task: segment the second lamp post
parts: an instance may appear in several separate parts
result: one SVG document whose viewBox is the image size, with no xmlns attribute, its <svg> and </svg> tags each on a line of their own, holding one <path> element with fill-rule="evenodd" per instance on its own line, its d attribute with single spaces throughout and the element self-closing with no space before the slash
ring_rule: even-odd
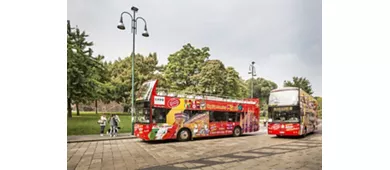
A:
<svg viewBox="0 0 390 170">
<path fill-rule="evenodd" d="M 131 103 L 132 129 L 132 135 L 134 135 L 134 115 L 135 111 L 134 100 L 134 70 L 135 64 L 134 66 L 135 54 L 135 36 L 137 29 L 137 22 L 139 19 L 143 20 L 145 24 L 144 31 L 142 34 L 142 36 L 147 37 L 149 37 L 149 34 L 147 30 L 147 24 L 145 19 L 141 17 L 136 17 L 136 13 L 138 10 L 138 8 L 133 6 L 131 9 L 133 11 L 133 15 L 132 15 L 128 12 L 122 12 L 120 17 L 120 21 L 117 27 L 118 29 L 122 30 L 126 29 L 125 28 L 123 21 L 123 14 L 128 14 L 131 18 L 131 31 L 133 35 L 133 42 L 132 61 L 132 84 L 131 99 Z"/>
<path fill-rule="evenodd" d="M 253 81 L 254 81 L 253 77 L 256 76 L 256 73 L 254 65 L 255 63 L 253 60 L 250 65 L 248 74 L 251 74 L 252 78 L 251 79 L 251 98 L 253 98 L 253 92 L 254 94 L 253 85 Z"/>
</svg>

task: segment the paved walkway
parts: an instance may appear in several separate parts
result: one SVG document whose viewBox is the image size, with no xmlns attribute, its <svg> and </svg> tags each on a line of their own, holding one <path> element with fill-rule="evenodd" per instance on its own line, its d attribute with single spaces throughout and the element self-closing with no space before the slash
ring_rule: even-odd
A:
<svg viewBox="0 0 390 170">
<path fill-rule="evenodd" d="M 110 140 L 126 139 L 130 139 L 137 138 L 133 135 L 130 134 L 132 133 L 120 133 L 115 137 L 110 137 L 109 135 L 105 134 L 104 136 L 100 136 L 100 134 L 88 135 L 83 135 L 67 136 L 67 143 L 87 142 L 99 141 Z M 262 124 L 259 125 L 261 126 L 259 131 L 254 133 L 263 133 L 267 132 L 267 128 Z"/>
<path fill-rule="evenodd" d="M 132 133 L 120 133 L 115 137 L 110 137 L 109 135 L 105 134 L 104 136 L 100 136 L 100 134 L 88 135 L 83 135 L 67 136 L 67 143 L 87 142 L 99 141 L 110 140 L 126 139 L 130 139 L 137 138 L 134 136 L 130 134 Z M 254 132 L 257 133 L 263 133 L 267 132 L 267 128 L 262 124 L 259 125 L 261 126 L 259 132 Z"/>
<path fill-rule="evenodd" d="M 115 137 L 110 137 L 109 135 L 105 134 L 104 136 L 100 136 L 100 134 L 92 135 L 85 135 L 71 136 L 67 136 L 67 143 L 85 142 L 99 141 L 108 140 L 128 139 L 136 138 L 135 136 L 131 135 L 131 133 L 120 133 Z"/>
<path fill-rule="evenodd" d="M 139 139 L 129 139 L 91 142 L 67 143 L 67 170 L 79 170 L 83 169 L 88 170 L 109 170 L 113 169 L 117 170 L 126 169 L 130 170 L 139 169 L 151 170 L 190 169 L 214 170 L 219 169 L 223 170 L 250 169 L 269 169 L 274 170 L 281 169 L 318 170 L 322 169 L 322 134 L 321 130 L 304 138 L 278 138 L 274 136 L 263 134 L 244 135 L 240 137 L 226 137 L 197 139 L 189 142 L 164 141 L 150 142 L 143 142 Z"/>
</svg>

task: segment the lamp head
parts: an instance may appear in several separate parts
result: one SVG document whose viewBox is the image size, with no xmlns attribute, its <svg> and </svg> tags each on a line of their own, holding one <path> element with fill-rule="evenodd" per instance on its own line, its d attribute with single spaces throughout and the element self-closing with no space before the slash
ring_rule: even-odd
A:
<svg viewBox="0 0 390 170">
<path fill-rule="evenodd" d="M 132 5 L 131 10 L 137 12 L 138 10 L 138 8 L 134 6 L 133 7 Z"/>
<path fill-rule="evenodd" d="M 121 16 L 119 24 L 117 26 L 118 29 L 123 30 L 125 29 L 125 27 L 123 23 L 123 19 L 122 16 Z"/>
<path fill-rule="evenodd" d="M 149 34 L 147 30 L 147 26 L 145 24 L 144 33 L 143 31 L 142 36 L 147 37 L 149 37 Z"/>
</svg>

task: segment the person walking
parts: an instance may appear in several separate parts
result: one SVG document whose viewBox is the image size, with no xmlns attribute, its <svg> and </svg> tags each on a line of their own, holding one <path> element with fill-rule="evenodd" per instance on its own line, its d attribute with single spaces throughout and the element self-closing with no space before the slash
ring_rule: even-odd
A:
<svg viewBox="0 0 390 170">
<path fill-rule="evenodd" d="M 98 123 L 100 126 L 100 136 L 103 136 L 105 127 L 106 125 L 107 120 L 105 114 L 103 114 L 100 118 L 98 122 Z"/>
<path fill-rule="evenodd" d="M 110 121 L 109 119 L 110 126 L 111 130 L 110 128 L 111 134 L 110 132 L 110 137 L 116 137 L 117 133 L 118 120 L 117 119 L 115 114 L 111 114 Z"/>
<path fill-rule="evenodd" d="M 116 114 L 115 113 L 115 117 L 117 121 L 117 124 L 116 133 L 118 133 L 120 128 L 120 123 L 121 121 L 118 115 Z"/>
<path fill-rule="evenodd" d="M 118 124 L 117 125 L 119 128 L 120 119 L 118 115 L 116 114 L 114 114 Z"/>
</svg>

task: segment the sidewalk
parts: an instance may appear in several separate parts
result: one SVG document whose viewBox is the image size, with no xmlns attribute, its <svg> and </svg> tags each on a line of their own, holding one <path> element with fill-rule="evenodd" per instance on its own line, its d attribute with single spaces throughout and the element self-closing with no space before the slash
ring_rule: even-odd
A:
<svg viewBox="0 0 390 170">
<path fill-rule="evenodd" d="M 115 137 L 110 137 L 109 135 L 105 134 L 104 136 L 100 136 L 100 134 L 92 135 L 83 135 L 71 136 L 67 136 L 67 143 L 85 142 L 97 141 L 108 140 L 115 140 L 126 139 L 130 139 L 137 138 L 134 136 L 130 134 L 132 133 L 120 133 Z"/>
<path fill-rule="evenodd" d="M 87 135 L 67 136 L 67 143 L 87 142 L 95 141 L 112 140 L 128 139 L 132 139 L 137 138 L 134 136 L 130 134 L 132 133 L 120 133 L 115 137 L 111 137 L 105 133 L 104 136 L 100 136 L 100 134 L 88 135 Z M 267 132 L 267 127 L 262 124 L 264 123 L 261 123 L 260 126 L 260 130 L 257 132 L 255 133 L 262 133 Z"/>
</svg>

